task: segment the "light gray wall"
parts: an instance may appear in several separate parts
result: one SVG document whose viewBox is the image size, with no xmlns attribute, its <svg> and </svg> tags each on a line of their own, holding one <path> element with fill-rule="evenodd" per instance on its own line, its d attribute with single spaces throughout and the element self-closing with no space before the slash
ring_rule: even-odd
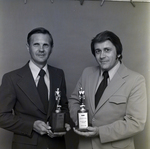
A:
<svg viewBox="0 0 150 149">
<path fill-rule="evenodd" d="M 77 81 L 83 70 L 86 66 L 96 65 L 96 62 L 90 51 L 90 43 L 92 38 L 98 33 L 104 30 L 111 30 L 119 36 L 122 42 L 124 51 L 123 52 L 123 61 L 126 66 L 144 75 L 147 82 L 147 90 L 149 91 L 150 86 L 149 85 L 149 70 L 150 30 L 150 3 L 135 3 L 136 7 L 135 8 L 128 2 L 105 2 L 101 8 L 100 1 L 85 1 L 83 6 L 80 5 L 79 1 L 67 0 L 54 0 L 53 4 L 48 0 L 27 0 L 27 4 L 24 4 L 24 0 L 0 0 L 0 81 L 4 73 L 23 66 L 30 58 L 27 50 L 26 49 L 26 37 L 28 32 L 32 29 L 36 27 L 42 26 L 48 29 L 52 33 L 54 40 L 54 47 L 53 52 L 49 60 L 49 64 L 62 68 L 65 72 L 67 87 L 68 98 L 69 97 L 74 88 Z M 149 108 L 148 110 L 148 118 L 145 130 L 136 136 L 135 141 L 136 149 L 150 149 L 150 129 Z M 10 149 L 11 143 L 12 133 L 0 128 L 0 149 Z M 148 108 L 150 107 L 150 103 L 148 100 Z M 71 142 L 71 136 L 67 138 Z M 76 143 L 73 137 L 72 142 Z M 67 149 L 70 149 L 69 144 Z"/>
</svg>

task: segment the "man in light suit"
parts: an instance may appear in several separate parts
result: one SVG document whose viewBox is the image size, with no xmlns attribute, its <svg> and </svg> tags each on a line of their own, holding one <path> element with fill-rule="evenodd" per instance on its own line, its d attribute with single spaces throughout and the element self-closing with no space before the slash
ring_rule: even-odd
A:
<svg viewBox="0 0 150 149">
<path fill-rule="evenodd" d="M 55 112 L 56 107 L 55 92 L 59 87 L 61 94 L 61 102 L 62 110 L 66 115 L 65 123 L 66 130 L 70 130 L 69 120 L 68 103 L 66 95 L 66 86 L 64 74 L 63 70 L 53 67 L 47 64 L 47 60 L 51 54 L 53 46 L 53 39 L 49 31 L 43 28 L 35 28 L 28 34 L 27 39 L 27 48 L 30 54 L 31 58 L 27 64 L 21 68 L 8 73 L 3 76 L 2 83 L 0 87 L 0 127 L 8 130 L 14 132 L 14 135 L 12 145 L 12 149 L 65 149 L 64 133 L 60 133 L 54 134 L 51 130 L 51 125 L 47 122 L 51 122 L 52 117 L 52 113 Z M 43 98 L 41 99 L 37 88 L 40 78 L 39 73 L 41 69 L 45 71 L 44 80 L 47 90 L 47 110 L 44 106 L 43 102 Z"/>
<path fill-rule="evenodd" d="M 85 106 L 89 111 L 89 125 L 84 132 L 74 128 L 74 130 L 79 136 L 79 142 L 78 149 L 135 149 L 133 137 L 144 129 L 145 123 L 146 122 L 147 104 L 146 89 L 145 80 L 143 76 L 127 68 L 121 61 L 122 57 L 122 45 L 119 38 L 112 32 L 108 31 L 105 31 L 100 33 L 92 40 L 91 45 L 91 50 L 99 65 L 97 66 L 89 67 L 84 70 L 69 100 L 70 115 L 73 120 L 75 124 L 78 124 L 77 119 L 77 112 L 80 108 L 80 101 L 78 97 L 78 90 L 82 87 L 85 92 Z M 96 105 L 95 95 L 103 78 L 102 76 L 103 72 L 108 72 L 107 85 L 98 103 Z"/>
</svg>

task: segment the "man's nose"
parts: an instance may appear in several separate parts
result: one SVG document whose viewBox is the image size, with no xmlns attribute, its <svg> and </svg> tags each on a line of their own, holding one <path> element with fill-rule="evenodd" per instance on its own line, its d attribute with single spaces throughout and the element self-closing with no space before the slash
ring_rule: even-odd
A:
<svg viewBox="0 0 150 149">
<path fill-rule="evenodd" d="M 100 54 L 100 58 L 104 58 L 105 56 L 105 52 L 102 51 Z"/>
<path fill-rule="evenodd" d="M 43 52 L 44 51 L 44 47 L 42 46 L 40 46 L 39 51 Z"/>
</svg>

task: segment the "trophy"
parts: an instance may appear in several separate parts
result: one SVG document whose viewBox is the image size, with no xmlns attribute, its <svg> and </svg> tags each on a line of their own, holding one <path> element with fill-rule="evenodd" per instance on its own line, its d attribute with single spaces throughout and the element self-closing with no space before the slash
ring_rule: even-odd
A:
<svg viewBox="0 0 150 149">
<path fill-rule="evenodd" d="M 64 123 L 65 119 L 65 113 L 63 112 L 61 112 L 61 107 L 60 103 L 61 97 L 61 92 L 58 87 L 57 90 L 55 92 L 55 99 L 57 102 L 56 109 L 54 113 L 52 113 L 52 124 L 51 122 L 52 132 L 56 133 L 55 132 L 57 133 L 58 132 L 65 132 L 65 121 Z"/>
<path fill-rule="evenodd" d="M 78 92 L 78 96 L 80 100 L 80 108 L 77 113 L 78 128 L 79 130 L 84 131 L 85 130 L 86 131 L 87 126 L 88 128 L 89 122 L 89 113 L 87 109 L 85 107 L 85 91 L 82 90 L 82 86 Z"/>
</svg>

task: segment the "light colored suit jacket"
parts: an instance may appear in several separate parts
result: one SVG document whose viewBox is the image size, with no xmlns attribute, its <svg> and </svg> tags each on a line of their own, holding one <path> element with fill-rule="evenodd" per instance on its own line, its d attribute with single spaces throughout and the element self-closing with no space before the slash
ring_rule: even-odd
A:
<svg viewBox="0 0 150 149">
<path fill-rule="evenodd" d="M 36 132 L 32 130 L 34 121 L 39 120 L 45 121 L 46 122 L 50 119 L 51 119 L 52 112 L 54 112 L 56 107 L 55 92 L 57 88 L 60 88 L 61 93 L 62 97 L 61 100 L 62 110 L 67 113 L 68 113 L 68 103 L 66 95 L 66 86 L 64 74 L 62 70 L 48 65 L 48 68 L 50 76 L 50 93 L 49 108 L 47 114 L 46 112 L 43 105 L 36 88 L 36 86 L 33 78 L 28 64 L 25 65 L 25 66 L 17 70 L 8 73 L 3 76 L 2 83 L 0 87 L 0 127 L 1 127 L 10 131 L 14 132 L 13 142 L 24 145 L 37 145 L 38 143 L 38 138 L 40 135 L 36 133 Z M 49 142 L 53 143 L 51 144 L 57 144 L 55 143 L 53 138 L 52 140 L 49 136 Z M 15 115 L 12 115 L 12 108 L 14 111 Z M 60 136 L 57 143 L 59 144 L 59 139 L 61 140 Z M 62 148 L 60 142 L 60 147 L 58 148 Z M 15 147 L 15 149 L 21 149 L 16 147 Z"/>
<path fill-rule="evenodd" d="M 79 104 L 80 102 L 78 98 L 78 91 L 81 86 L 85 92 L 86 99 L 85 100 L 86 107 L 89 111 L 89 119 L 90 123 L 93 127 L 96 126 L 99 128 L 99 136 L 91 138 L 81 137 L 79 139 L 79 144 L 78 149 L 117 149 L 115 148 L 123 149 L 134 149 L 134 143 L 133 136 L 143 130 L 145 125 L 146 120 L 147 108 L 147 101 L 145 80 L 143 76 L 135 72 L 130 70 L 121 64 L 118 70 L 114 76 L 105 90 L 96 109 L 95 108 L 95 94 L 98 80 L 99 76 L 99 67 L 89 67 L 84 70 L 82 75 L 77 84 L 76 87 L 69 100 L 70 116 L 76 124 L 77 118 L 77 111 L 79 108 Z"/>
</svg>

